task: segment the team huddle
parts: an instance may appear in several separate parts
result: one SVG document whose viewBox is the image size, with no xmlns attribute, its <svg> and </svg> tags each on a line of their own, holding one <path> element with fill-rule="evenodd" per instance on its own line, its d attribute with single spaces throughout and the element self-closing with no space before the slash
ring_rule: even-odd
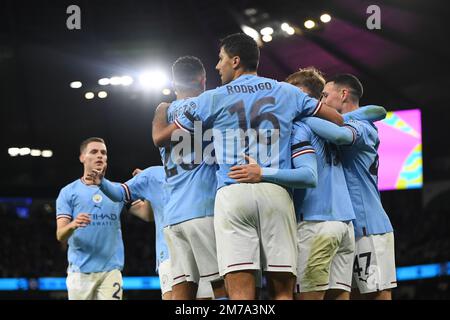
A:
<svg viewBox="0 0 450 320">
<path fill-rule="evenodd" d="M 69 299 L 122 299 L 122 270 L 124 263 L 124 250 L 119 217 L 125 204 L 132 213 L 146 219 L 153 212 L 156 229 L 156 260 L 163 299 L 235 299 L 250 300 L 259 299 L 261 288 L 266 287 L 268 298 L 289 300 L 356 299 L 391 299 L 391 290 L 396 284 L 393 228 L 381 203 L 377 185 L 379 137 L 374 122 L 385 118 L 386 109 L 373 105 L 358 107 L 364 89 L 355 75 L 339 74 L 325 80 L 319 71 L 313 68 L 301 69 L 282 82 L 258 76 L 259 48 L 252 38 L 244 34 L 232 34 L 221 41 L 217 68 L 223 85 L 206 92 L 206 71 L 197 57 L 185 56 L 174 61 L 172 72 L 176 100 L 171 103 L 161 103 L 155 111 L 152 131 L 153 141 L 159 148 L 163 165 L 133 171 L 133 178 L 123 183 L 112 182 L 105 178 L 108 154 L 102 138 L 89 138 L 81 143 L 80 160 L 84 167 L 83 177 L 62 188 L 57 200 L 57 239 L 68 242 L 68 267 L 67 286 Z"/>
</svg>

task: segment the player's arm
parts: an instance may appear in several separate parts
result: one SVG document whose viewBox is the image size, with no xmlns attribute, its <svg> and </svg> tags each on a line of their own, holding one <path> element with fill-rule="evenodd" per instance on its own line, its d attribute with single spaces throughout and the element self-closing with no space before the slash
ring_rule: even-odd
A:
<svg viewBox="0 0 450 320">
<path fill-rule="evenodd" d="M 152 127 L 152 136 L 155 146 L 160 147 L 164 146 L 166 143 L 170 142 L 171 138 L 173 132 L 178 129 L 175 123 L 167 123 L 167 110 L 170 104 L 164 102 L 159 105 L 155 111 Z"/>
<path fill-rule="evenodd" d="M 129 213 L 133 214 L 134 215 L 147 222 L 149 222 L 154 221 L 153 210 L 151 205 L 149 201 L 147 200 L 141 200 L 139 199 L 131 203 L 129 208 L 128 209 Z M 136 168 L 132 173 L 133 177 L 134 177 L 142 172 L 142 170 L 138 168 Z"/>
<path fill-rule="evenodd" d="M 131 205 L 128 211 L 132 214 L 147 222 L 155 221 L 154 220 L 153 211 L 150 203 L 146 200 L 135 200 Z"/>
<path fill-rule="evenodd" d="M 302 120 L 311 128 L 311 130 L 315 133 L 322 138 L 331 142 L 337 145 L 348 145 L 353 143 L 356 137 L 354 130 L 347 126 L 338 126 L 333 123 L 314 117 L 309 117 Z"/>
<path fill-rule="evenodd" d="M 58 241 L 63 242 L 67 241 L 68 239 L 73 233 L 78 228 L 87 226 L 91 222 L 89 214 L 85 213 L 79 213 L 75 219 L 71 221 L 71 220 L 68 216 L 64 215 L 57 217 L 57 228 L 56 237 Z"/>
<path fill-rule="evenodd" d="M 315 154 L 309 154 L 294 160 L 295 169 L 262 168 L 252 159 L 246 156 L 250 163 L 248 164 L 235 166 L 230 169 L 228 176 L 241 183 L 256 183 L 262 181 L 270 182 L 294 188 L 309 188 L 316 187 L 317 183 L 317 164 Z"/>
<path fill-rule="evenodd" d="M 344 121 L 345 122 L 351 120 L 365 120 L 373 122 L 383 120 L 386 116 L 387 112 L 385 108 L 381 106 L 373 105 L 369 105 L 367 106 L 361 107 L 351 112 L 349 112 L 343 115 Z"/>
<path fill-rule="evenodd" d="M 318 109 L 314 115 L 316 117 L 324 119 L 329 121 L 340 126 L 344 125 L 344 121 L 342 115 L 332 108 L 327 106 L 320 102 L 320 106 L 319 105 Z"/>
</svg>

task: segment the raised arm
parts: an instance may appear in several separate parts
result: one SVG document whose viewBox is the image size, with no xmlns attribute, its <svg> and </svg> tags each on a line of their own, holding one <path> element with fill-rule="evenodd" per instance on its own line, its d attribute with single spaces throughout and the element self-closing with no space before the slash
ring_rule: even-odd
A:
<svg viewBox="0 0 450 320">
<path fill-rule="evenodd" d="M 317 111 L 314 116 L 327 120 L 337 125 L 342 126 L 344 123 L 343 116 L 334 109 L 327 106 L 322 103 L 322 104 Z"/>
<path fill-rule="evenodd" d="M 349 112 L 343 115 L 344 121 L 345 122 L 351 120 L 365 120 L 373 122 L 383 120 L 386 116 L 387 112 L 385 108 L 381 106 L 373 105 L 369 105 L 367 106 L 361 107 L 351 112 Z"/>
<path fill-rule="evenodd" d="M 354 139 L 354 135 L 353 131 L 349 128 L 344 126 L 342 127 L 338 126 L 333 123 L 314 117 L 310 117 L 303 120 L 311 129 L 315 133 L 322 138 L 331 142 L 337 145 L 347 145 L 352 143 Z"/>
<path fill-rule="evenodd" d="M 170 142 L 171 137 L 173 132 L 179 128 L 173 123 L 169 124 L 167 121 L 167 110 L 170 104 L 164 102 L 159 104 L 159 105 L 155 111 L 152 127 L 152 136 L 155 146 L 161 147 Z"/>
</svg>

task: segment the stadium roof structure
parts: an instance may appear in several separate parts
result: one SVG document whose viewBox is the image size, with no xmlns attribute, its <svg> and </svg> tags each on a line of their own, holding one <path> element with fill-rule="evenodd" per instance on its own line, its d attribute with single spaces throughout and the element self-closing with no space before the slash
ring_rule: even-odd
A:
<svg viewBox="0 0 450 320">
<path fill-rule="evenodd" d="M 445 31 L 449 15 L 443 7 L 443 1 L 397 0 L 377 1 L 380 12 L 380 29 L 368 29 L 367 21 L 371 14 L 366 11 L 373 2 L 364 0 L 304 1 L 202 1 L 198 0 L 174 1 L 161 0 L 143 1 L 58 1 L 42 0 L 30 2 L 6 0 L 0 3 L 0 131 L 0 189 L 2 195 L 55 196 L 58 189 L 82 174 L 78 158 L 78 143 L 90 136 L 101 136 L 107 141 L 109 156 L 108 177 L 118 181 L 129 179 L 134 168 L 160 164 L 159 154 L 151 140 L 151 125 L 154 109 L 160 101 L 169 101 L 175 97 L 139 87 L 137 79 L 143 70 L 158 68 L 170 74 L 170 66 L 178 56 L 195 55 L 202 60 L 207 70 L 208 89 L 220 85 L 220 79 L 214 68 L 217 62 L 219 40 L 230 33 L 241 32 L 244 25 L 257 29 L 270 25 L 275 30 L 271 41 L 262 44 L 259 74 L 281 80 L 301 67 L 314 66 L 324 72 L 326 77 L 338 73 L 354 73 L 366 86 L 362 104 L 382 104 L 389 110 L 421 108 L 423 117 L 425 176 L 427 180 L 450 178 L 450 148 L 443 148 L 450 112 L 448 107 L 449 63 L 448 35 Z M 7 152 L 9 147 L 24 147 L 53 150 L 52 158 L 24 156 L 10 157 Z M 73 3 L 81 9 L 81 30 L 68 30 L 66 23 L 70 15 L 65 11 Z M 129 86 L 102 86 L 97 82 L 101 77 L 131 76 L 135 81 Z M 277 29 L 281 23 L 287 23 L 295 29 L 296 34 L 288 35 Z M 316 28 L 306 29 L 303 22 L 312 18 L 316 23 Z M 325 12 L 331 16 L 331 22 L 323 23 L 318 19 Z M 70 88 L 70 82 L 82 81 L 82 88 Z M 108 95 L 105 99 L 97 98 L 97 92 L 105 90 Z M 84 99 L 87 91 L 94 91 L 95 99 Z"/>
</svg>

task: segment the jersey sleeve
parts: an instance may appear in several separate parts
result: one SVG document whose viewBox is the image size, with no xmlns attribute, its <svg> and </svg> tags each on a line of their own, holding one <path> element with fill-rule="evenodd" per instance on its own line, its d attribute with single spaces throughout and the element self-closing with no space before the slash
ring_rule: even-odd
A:
<svg viewBox="0 0 450 320">
<path fill-rule="evenodd" d="M 209 123 L 213 114 L 211 111 L 213 101 L 212 96 L 210 92 L 206 92 L 198 96 L 189 100 L 188 105 L 183 113 L 177 117 L 174 121 L 175 125 L 179 128 L 190 133 L 194 133 L 194 122 L 198 121 L 202 122 L 202 125 Z"/>
<path fill-rule="evenodd" d="M 72 220 L 73 216 L 73 212 L 71 200 L 71 196 L 68 191 L 69 190 L 65 188 L 60 191 L 60 192 L 57 198 L 56 203 L 56 217 L 57 219 L 62 218 L 67 218 L 71 220 Z"/>
<path fill-rule="evenodd" d="M 308 117 L 303 120 L 314 133 L 320 137 L 337 145 L 352 145 L 354 142 L 356 137 L 355 132 L 353 128 L 344 126 L 340 127 L 333 123 L 316 117 Z"/>
<path fill-rule="evenodd" d="M 373 122 L 377 121 L 382 120 L 386 117 L 386 111 L 383 107 L 375 105 L 367 105 L 369 106 L 360 107 L 353 111 L 346 113 L 342 115 L 344 122 L 351 120 L 364 120 Z"/>
<path fill-rule="evenodd" d="M 304 117 L 314 116 L 318 113 L 322 105 L 320 101 L 306 94 L 297 87 L 292 86 L 294 91 L 297 110 L 296 119 L 300 119 Z"/>
<path fill-rule="evenodd" d="M 374 143 L 372 142 L 370 138 L 368 124 L 367 124 L 362 121 L 355 120 L 352 120 L 345 122 L 344 127 L 345 127 L 351 130 L 353 135 L 353 140 L 350 146 L 358 147 L 366 145 L 370 145 Z"/>
<path fill-rule="evenodd" d="M 306 154 L 315 153 L 315 151 L 311 143 L 311 139 L 312 137 L 311 132 L 307 126 L 301 122 L 295 121 L 293 127 L 291 138 L 291 158 L 294 159 L 302 155 Z"/>
<path fill-rule="evenodd" d="M 150 185 L 148 181 L 148 177 L 142 173 L 139 173 L 131 179 L 126 182 L 122 184 L 122 186 L 125 192 L 125 198 L 127 202 L 131 202 L 140 199 L 147 199 L 146 195 L 148 192 L 147 188 Z"/>
</svg>

